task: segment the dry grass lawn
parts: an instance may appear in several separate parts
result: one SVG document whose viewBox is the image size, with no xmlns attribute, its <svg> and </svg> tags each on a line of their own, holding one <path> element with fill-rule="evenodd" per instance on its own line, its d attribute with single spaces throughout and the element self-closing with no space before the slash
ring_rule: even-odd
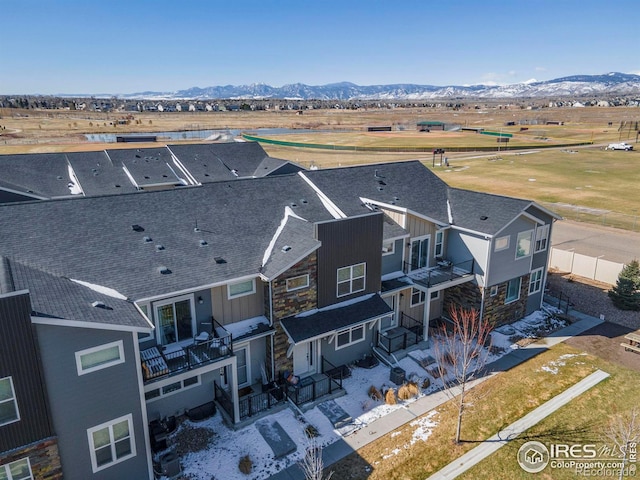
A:
<svg viewBox="0 0 640 480">
<path fill-rule="evenodd" d="M 613 413 L 630 410 L 637 402 L 637 383 L 640 378 L 640 373 L 580 352 L 563 343 L 529 361 L 488 380 L 472 391 L 474 406 L 464 415 L 462 427 L 462 444 L 453 444 L 456 414 L 454 402 L 449 402 L 441 407 L 433 418 L 437 425 L 427 439 L 410 445 L 415 428 L 406 425 L 365 447 L 327 469 L 335 471 L 336 478 L 367 479 L 371 480 L 384 479 L 410 480 L 426 478 L 494 434 L 597 369 L 610 373 L 611 377 L 556 412 L 528 432 L 526 437 L 546 441 L 582 441 L 601 440 L 603 427 Z M 519 438 L 468 472 L 463 478 L 472 479 L 503 479 L 532 478 L 517 465 L 516 454 L 518 449 L 528 438 Z M 541 368 L 557 360 L 563 355 L 573 355 L 565 359 L 555 375 Z M 567 476 L 547 476 L 539 473 L 538 478 L 574 478 Z"/>
</svg>

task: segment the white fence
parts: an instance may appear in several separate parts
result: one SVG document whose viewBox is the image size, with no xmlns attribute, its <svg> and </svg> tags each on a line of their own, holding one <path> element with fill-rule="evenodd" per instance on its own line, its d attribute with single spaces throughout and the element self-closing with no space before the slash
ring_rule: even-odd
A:
<svg viewBox="0 0 640 480">
<path fill-rule="evenodd" d="M 573 251 L 560 250 L 552 247 L 550 257 L 550 267 L 564 272 L 568 272 L 576 275 L 605 283 L 615 285 L 619 274 L 624 266 L 624 264 L 613 262 L 596 257 L 592 257 L 576 253 Z"/>
</svg>

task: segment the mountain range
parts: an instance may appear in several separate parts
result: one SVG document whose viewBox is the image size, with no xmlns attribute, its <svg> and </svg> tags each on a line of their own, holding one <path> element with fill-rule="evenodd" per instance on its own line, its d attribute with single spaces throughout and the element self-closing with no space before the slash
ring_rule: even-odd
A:
<svg viewBox="0 0 640 480">
<path fill-rule="evenodd" d="M 149 91 L 117 95 L 121 98 L 159 100 L 185 99 L 190 100 L 223 99 L 281 99 L 304 100 L 429 100 L 463 98 L 505 99 L 512 98 L 547 98 L 613 95 L 640 95 L 640 75 L 613 72 L 600 75 L 576 75 L 544 81 L 531 80 L 526 82 L 507 85 L 436 86 L 432 85 L 402 84 L 375 85 L 363 86 L 345 82 L 314 86 L 298 83 L 275 87 L 263 84 L 213 86 L 203 88 L 197 87 L 171 92 L 155 92 Z"/>
</svg>

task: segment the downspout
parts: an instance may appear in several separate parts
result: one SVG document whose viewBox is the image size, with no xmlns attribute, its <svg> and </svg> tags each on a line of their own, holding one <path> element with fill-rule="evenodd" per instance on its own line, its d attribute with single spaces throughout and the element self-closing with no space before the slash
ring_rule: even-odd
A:
<svg viewBox="0 0 640 480">
<path fill-rule="evenodd" d="M 273 298 L 272 279 L 269 282 L 269 326 L 273 328 Z M 274 346 L 274 335 L 270 335 L 271 359 L 271 379 L 275 380 L 275 369 Z"/>
<path fill-rule="evenodd" d="M 486 294 L 487 283 L 489 276 L 490 253 L 492 246 L 493 238 L 488 239 L 487 246 L 486 259 L 484 277 L 481 297 L 480 320 L 482 321 L 484 317 L 485 302 Z"/>
</svg>

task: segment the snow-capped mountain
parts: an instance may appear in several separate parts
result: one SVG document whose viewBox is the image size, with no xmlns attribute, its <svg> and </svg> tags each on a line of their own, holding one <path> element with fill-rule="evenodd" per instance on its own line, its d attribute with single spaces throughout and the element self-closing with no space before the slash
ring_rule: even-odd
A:
<svg viewBox="0 0 640 480">
<path fill-rule="evenodd" d="M 122 98 L 153 99 L 191 99 L 195 100 L 216 99 L 251 99 L 348 100 L 421 100 L 459 98 L 483 98 L 488 99 L 532 97 L 530 98 L 559 97 L 612 94 L 619 95 L 640 94 L 640 75 L 613 72 L 601 75 L 578 75 L 543 81 L 529 80 L 521 83 L 506 85 L 438 86 L 410 84 L 398 84 L 361 86 L 348 82 L 344 82 L 315 86 L 298 83 L 275 87 L 263 84 L 213 86 L 204 88 L 194 87 L 173 92 L 142 92 L 118 96 Z"/>
</svg>

